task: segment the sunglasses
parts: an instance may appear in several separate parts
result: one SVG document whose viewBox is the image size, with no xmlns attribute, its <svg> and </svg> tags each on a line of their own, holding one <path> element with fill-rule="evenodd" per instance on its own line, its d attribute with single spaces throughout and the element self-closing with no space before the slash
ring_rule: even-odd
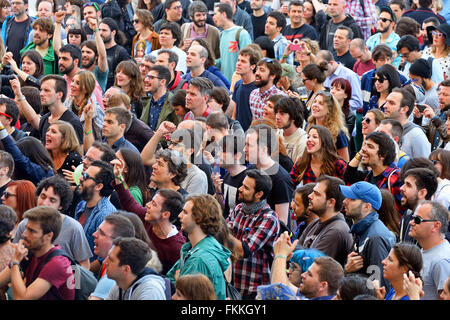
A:
<svg viewBox="0 0 450 320">
<path fill-rule="evenodd" d="M 83 181 L 86 181 L 90 179 L 94 181 L 94 182 L 98 184 L 100 183 L 96 178 L 92 177 L 86 173 L 84 173 L 86 172 L 82 173 Z"/>
<path fill-rule="evenodd" d="M 378 77 L 380 78 L 374 78 L 374 80 L 380 82 L 381 83 L 385 81 L 386 79 L 387 81 L 387 79 L 383 77 Z"/>
<path fill-rule="evenodd" d="M 361 120 L 367 123 L 365 124 L 370 124 L 371 120 L 370 118 L 366 117 L 365 117 Z"/>
<path fill-rule="evenodd" d="M 412 221 L 413 220 L 415 224 L 421 224 L 423 222 L 434 222 L 439 220 L 433 219 L 423 219 L 423 218 L 419 216 L 413 215 L 412 217 Z"/>
<path fill-rule="evenodd" d="M 261 61 L 263 61 L 267 63 L 273 63 L 274 62 L 273 59 L 266 57 L 261 59 L 263 60 Z"/>
<path fill-rule="evenodd" d="M 432 36 L 443 37 L 444 35 L 445 34 L 436 31 L 432 31 Z"/>
<path fill-rule="evenodd" d="M 139 23 L 139 19 L 134 19 L 133 18 L 132 23 L 137 23 L 135 24 Z"/>
<path fill-rule="evenodd" d="M 388 22 L 392 22 L 392 20 L 387 18 L 381 18 L 378 20 L 380 20 L 385 23 L 385 22 L 390 21 Z"/>
<path fill-rule="evenodd" d="M 93 2 L 88 2 L 84 4 L 83 3 L 83 8 L 84 8 L 88 6 L 92 6 L 97 10 L 95 11 L 100 11 L 100 9 L 97 3 Z"/>
<path fill-rule="evenodd" d="M 16 194 L 8 193 L 10 192 L 6 191 L 3 193 L 3 197 L 6 199 L 8 199 L 8 198 L 13 196 L 17 196 Z"/>
</svg>

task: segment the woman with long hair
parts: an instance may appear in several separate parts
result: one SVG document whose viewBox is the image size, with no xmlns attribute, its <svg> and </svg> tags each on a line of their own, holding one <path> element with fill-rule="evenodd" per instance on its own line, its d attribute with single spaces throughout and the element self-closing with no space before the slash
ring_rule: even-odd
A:
<svg viewBox="0 0 450 320">
<path fill-rule="evenodd" d="M 369 134 L 373 132 L 377 129 L 381 122 L 385 117 L 384 113 L 378 109 L 372 109 L 368 111 L 362 120 L 362 133 L 364 138 Z"/>
<path fill-rule="evenodd" d="M 380 189 L 382 197 L 382 203 L 380 209 L 378 210 L 379 218 L 385 225 L 395 236 L 397 238 L 399 232 L 400 220 L 400 216 L 396 208 L 395 199 L 391 192 L 387 189 Z"/>
<path fill-rule="evenodd" d="M 311 125 L 307 131 L 308 135 L 305 151 L 301 157 L 297 159 L 290 173 L 290 176 L 295 186 L 302 182 L 305 185 L 311 182 L 315 182 L 319 176 L 324 175 L 334 176 L 343 179 L 343 177 L 347 164 L 337 152 L 333 137 L 329 129 L 320 125 Z"/>
<path fill-rule="evenodd" d="M 131 111 L 136 114 L 137 118 L 140 118 L 142 111 L 143 107 L 140 98 L 144 95 L 143 80 L 140 72 L 138 67 L 134 61 L 130 60 L 120 62 L 117 66 L 116 71 L 114 85 L 124 90 L 126 94 L 130 97 L 131 103 Z"/>
<path fill-rule="evenodd" d="M 116 157 L 124 164 L 123 171 L 123 176 L 125 181 L 129 188 L 130 192 L 135 200 L 142 206 L 146 203 L 149 199 L 150 194 L 147 186 L 145 169 L 141 158 L 139 154 L 131 150 L 132 149 L 122 148 L 116 152 Z"/>
<path fill-rule="evenodd" d="M 337 78 L 332 81 L 331 86 L 331 93 L 337 100 L 345 117 L 345 122 L 347 129 L 349 133 L 353 132 L 355 124 L 355 115 L 350 111 L 350 107 L 349 102 L 351 98 L 352 94 L 352 90 L 351 85 L 349 81 L 343 78 Z M 350 143 L 350 149 L 349 151 L 352 156 L 356 152 L 353 143 Z"/>
<path fill-rule="evenodd" d="M 161 0 L 138 0 L 137 9 L 145 9 L 149 11 L 151 11 L 156 8 L 160 3 L 161 5 Z"/>
<path fill-rule="evenodd" d="M 316 23 L 315 19 L 316 11 L 314 6 L 312 0 L 305 0 L 303 4 L 303 12 L 302 14 L 304 22 L 309 25 L 317 29 L 316 27 Z"/>
<path fill-rule="evenodd" d="M 178 278 L 175 284 L 176 291 L 174 295 L 172 296 L 172 300 L 217 300 L 213 284 L 204 274 L 199 273 L 195 274 L 187 274 L 182 276 Z"/>
<path fill-rule="evenodd" d="M 403 243 L 398 243 L 393 246 L 388 256 L 382 261 L 384 278 L 392 284 L 392 289 L 385 295 L 385 291 L 376 284 L 375 285 L 377 292 L 377 298 L 384 300 L 410 300 L 403 285 L 404 277 L 405 273 L 408 277 L 410 271 L 413 273 L 414 277 L 419 278 L 423 264 L 422 253 L 418 246 L 414 244 L 405 242 Z"/>
<path fill-rule="evenodd" d="M 73 127 L 70 123 L 61 120 L 57 120 L 52 123 L 46 132 L 45 145 L 46 148 L 52 157 L 55 167 L 57 173 L 63 176 L 63 170 L 73 170 L 72 167 L 77 167 L 82 161 L 80 154 L 80 146 L 77 135 Z"/>
<path fill-rule="evenodd" d="M 11 182 L 1 196 L 2 204 L 7 205 L 13 209 L 17 213 L 18 222 L 22 221 L 24 212 L 36 206 L 37 204 L 36 191 L 36 187 L 31 181 L 25 180 L 16 180 Z"/>
<path fill-rule="evenodd" d="M 439 148 L 430 153 L 429 158 L 434 164 L 434 167 L 439 171 L 440 175 L 437 179 L 438 181 L 438 187 L 432 198 L 434 202 L 435 201 L 441 203 L 444 207 L 449 208 L 450 206 L 450 151 Z"/>
<path fill-rule="evenodd" d="M 345 125 L 344 113 L 343 113 L 337 100 L 330 92 L 324 91 L 319 91 L 315 96 L 314 101 L 311 107 L 311 114 L 308 120 L 308 128 L 312 125 L 316 124 L 324 126 L 329 129 L 333 137 L 336 147 L 337 152 L 347 163 L 349 160 L 348 141 L 349 133 Z"/>
<path fill-rule="evenodd" d="M 153 18 L 151 14 L 148 10 L 144 9 L 136 9 L 133 19 L 133 24 L 134 28 L 137 33 L 133 38 L 132 43 L 132 49 L 131 56 L 139 63 L 142 61 L 144 56 L 151 53 L 154 50 L 160 49 L 159 36 L 153 29 Z"/>
<path fill-rule="evenodd" d="M 432 40 L 432 43 L 425 49 L 421 58 L 428 59 L 428 57 L 432 57 L 438 61 L 443 70 L 444 75 L 444 79 L 448 79 L 450 76 L 450 26 L 446 23 L 435 27 L 431 27 L 428 33 L 428 39 Z"/>
<path fill-rule="evenodd" d="M 75 113 L 79 117 L 82 124 L 84 125 L 84 109 L 87 104 L 92 104 L 94 107 L 94 115 L 92 120 L 94 139 L 98 140 L 102 137 L 101 133 L 104 116 L 104 112 L 96 98 L 94 91 L 96 87 L 96 79 L 93 73 L 87 70 L 80 70 L 75 75 L 70 85 L 70 95 L 65 103 L 66 107 Z"/>
<path fill-rule="evenodd" d="M 35 49 L 29 50 L 23 53 L 21 57 L 21 64 L 20 69 L 17 65 L 10 52 L 5 53 L 2 60 L 3 66 L 0 77 L 1 81 L 1 93 L 13 98 L 14 96 L 9 80 L 13 80 L 17 74 L 21 86 L 32 86 L 40 89 L 40 80 L 44 74 L 44 65 L 42 57 Z"/>
<path fill-rule="evenodd" d="M 370 98 L 368 110 L 369 109 L 377 108 L 384 112 L 384 104 L 385 106 L 387 96 L 391 93 L 393 89 L 401 87 L 401 82 L 398 73 L 397 69 L 393 66 L 389 64 L 385 64 L 375 70 L 374 79 L 374 85 L 372 93 L 372 97 Z"/>
</svg>

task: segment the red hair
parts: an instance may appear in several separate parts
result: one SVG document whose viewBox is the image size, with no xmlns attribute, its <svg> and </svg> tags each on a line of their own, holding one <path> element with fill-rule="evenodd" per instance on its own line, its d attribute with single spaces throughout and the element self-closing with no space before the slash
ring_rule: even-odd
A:
<svg viewBox="0 0 450 320">
<path fill-rule="evenodd" d="M 25 180 L 17 180 L 10 183 L 8 187 L 16 186 L 16 198 L 17 206 L 15 210 L 18 217 L 18 221 L 21 221 L 24 213 L 26 211 L 37 206 L 36 187 L 31 181 Z"/>
</svg>

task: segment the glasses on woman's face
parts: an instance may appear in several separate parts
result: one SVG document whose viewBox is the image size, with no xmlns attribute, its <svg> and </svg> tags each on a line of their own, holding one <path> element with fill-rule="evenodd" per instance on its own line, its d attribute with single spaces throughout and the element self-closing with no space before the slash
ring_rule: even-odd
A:
<svg viewBox="0 0 450 320">
<path fill-rule="evenodd" d="M 432 36 L 441 37 L 445 36 L 443 35 L 445 34 L 436 31 L 432 31 Z"/>
<path fill-rule="evenodd" d="M 378 78 L 374 78 L 374 80 L 380 82 L 378 83 L 382 83 L 386 80 L 388 79 L 384 77 L 376 77 Z"/>
<path fill-rule="evenodd" d="M 139 19 L 134 19 L 133 18 L 132 23 L 138 24 L 136 23 L 139 23 Z"/>
<path fill-rule="evenodd" d="M 7 191 L 6 190 L 3 194 L 4 199 L 9 199 L 7 198 L 14 196 L 18 196 L 15 194 L 13 194 Z"/>
</svg>

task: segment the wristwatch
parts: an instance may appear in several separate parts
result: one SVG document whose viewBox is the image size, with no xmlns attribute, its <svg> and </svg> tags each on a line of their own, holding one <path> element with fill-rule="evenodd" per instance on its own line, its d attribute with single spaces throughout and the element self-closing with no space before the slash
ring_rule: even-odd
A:
<svg viewBox="0 0 450 320">
<path fill-rule="evenodd" d="M 18 262 L 11 261 L 9 264 L 9 265 L 10 270 L 14 265 L 18 265 L 20 269 L 20 263 Z"/>
</svg>

